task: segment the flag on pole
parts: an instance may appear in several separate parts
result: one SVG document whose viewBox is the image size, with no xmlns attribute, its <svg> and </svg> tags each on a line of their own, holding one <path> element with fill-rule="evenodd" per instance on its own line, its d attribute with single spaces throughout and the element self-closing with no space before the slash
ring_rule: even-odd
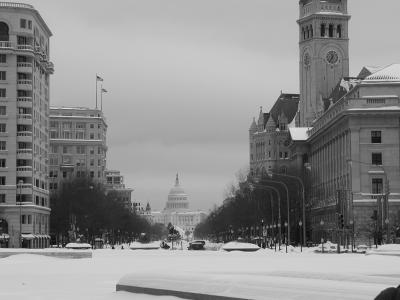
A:
<svg viewBox="0 0 400 300">
<path fill-rule="evenodd" d="M 106 89 L 102 88 L 101 91 L 103 93 L 107 93 L 108 91 Z"/>
<path fill-rule="evenodd" d="M 103 79 L 104 78 L 99 77 L 101 76 L 96 75 L 96 79 L 97 81 L 101 81 L 102 83 Z"/>
</svg>

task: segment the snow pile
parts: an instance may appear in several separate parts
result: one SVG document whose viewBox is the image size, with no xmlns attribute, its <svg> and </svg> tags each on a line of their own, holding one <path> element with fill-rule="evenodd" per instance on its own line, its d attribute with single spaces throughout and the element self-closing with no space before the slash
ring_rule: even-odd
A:
<svg viewBox="0 0 400 300">
<path fill-rule="evenodd" d="M 222 246 L 222 250 L 229 251 L 256 251 L 260 249 L 260 247 L 254 244 L 241 242 L 237 242 L 233 241 L 234 242 L 229 242 L 225 244 Z"/>
<path fill-rule="evenodd" d="M 89 244 L 87 243 L 68 243 L 65 247 L 65 248 L 70 249 L 90 249 L 93 247 Z"/>
<path fill-rule="evenodd" d="M 326 242 L 322 244 L 319 244 L 317 247 L 314 251 L 318 253 L 323 253 L 321 252 L 328 253 L 336 253 L 337 251 L 337 244 L 333 243 L 329 241 Z M 340 246 L 340 251 L 343 252 L 347 252 L 348 250 L 343 248 L 343 246 Z"/>
<path fill-rule="evenodd" d="M 154 242 L 148 243 L 132 242 L 129 247 L 132 250 L 148 250 L 159 249 L 160 247 L 160 242 L 158 241 Z"/>
<path fill-rule="evenodd" d="M 377 248 L 379 249 L 373 248 L 371 249 L 366 252 L 366 255 L 383 255 L 396 256 L 400 256 L 400 244 L 385 244 L 387 245 L 382 245 Z"/>
</svg>

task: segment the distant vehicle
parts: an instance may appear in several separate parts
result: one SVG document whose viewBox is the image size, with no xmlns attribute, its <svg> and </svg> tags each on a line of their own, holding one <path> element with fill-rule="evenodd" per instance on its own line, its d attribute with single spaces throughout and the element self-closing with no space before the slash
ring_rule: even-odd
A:
<svg viewBox="0 0 400 300">
<path fill-rule="evenodd" d="M 190 241 L 188 248 L 188 250 L 205 250 L 204 245 L 205 247 L 205 241 L 199 240 L 191 242 Z"/>
</svg>

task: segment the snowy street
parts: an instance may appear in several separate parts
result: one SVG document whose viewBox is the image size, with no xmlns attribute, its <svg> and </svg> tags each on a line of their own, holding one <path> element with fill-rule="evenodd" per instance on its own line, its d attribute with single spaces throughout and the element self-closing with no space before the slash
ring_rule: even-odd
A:
<svg viewBox="0 0 400 300">
<path fill-rule="evenodd" d="M 139 296 L 123 292 L 115 292 L 116 283 L 126 274 L 134 273 L 147 278 L 154 278 L 155 282 L 160 279 L 167 278 L 172 289 L 178 287 L 184 277 L 185 285 L 190 287 L 191 278 L 195 278 L 196 282 L 211 280 L 217 285 L 221 282 L 230 287 L 224 294 L 245 298 L 260 299 L 372 299 L 384 288 L 400 284 L 400 257 L 352 254 L 278 253 L 268 250 L 261 250 L 253 253 L 237 252 L 205 251 L 131 250 L 104 250 L 94 250 L 92 259 L 64 259 L 24 254 L 0 259 L 0 299 L 42 299 L 46 300 L 115 299 L 177 299 L 172 297 Z"/>
</svg>

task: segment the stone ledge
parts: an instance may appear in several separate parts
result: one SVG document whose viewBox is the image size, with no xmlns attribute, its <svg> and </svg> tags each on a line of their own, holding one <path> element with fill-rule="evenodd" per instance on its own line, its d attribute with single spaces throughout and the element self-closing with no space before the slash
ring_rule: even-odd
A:
<svg viewBox="0 0 400 300">
<path fill-rule="evenodd" d="M 198 293 L 189 292 L 173 290 L 150 288 L 135 286 L 122 285 L 116 284 L 116 291 L 122 291 L 139 294 L 144 294 L 158 296 L 172 296 L 185 299 L 202 300 L 247 300 L 243 298 L 234 298 L 230 297 L 213 295 Z"/>
<path fill-rule="evenodd" d="M 45 249 L 43 250 L 37 249 L 27 250 L 15 249 L 17 250 L 5 251 L 0 251 L 0 258 L 5 258 L 14 255 L 25 254 L 29 254 L 46 256 L 58 258 L 80 259 L 85 258 L 92 258 L 92 251 L 82 251 L 72 250 L 50 251 Z"/>
</svg>

